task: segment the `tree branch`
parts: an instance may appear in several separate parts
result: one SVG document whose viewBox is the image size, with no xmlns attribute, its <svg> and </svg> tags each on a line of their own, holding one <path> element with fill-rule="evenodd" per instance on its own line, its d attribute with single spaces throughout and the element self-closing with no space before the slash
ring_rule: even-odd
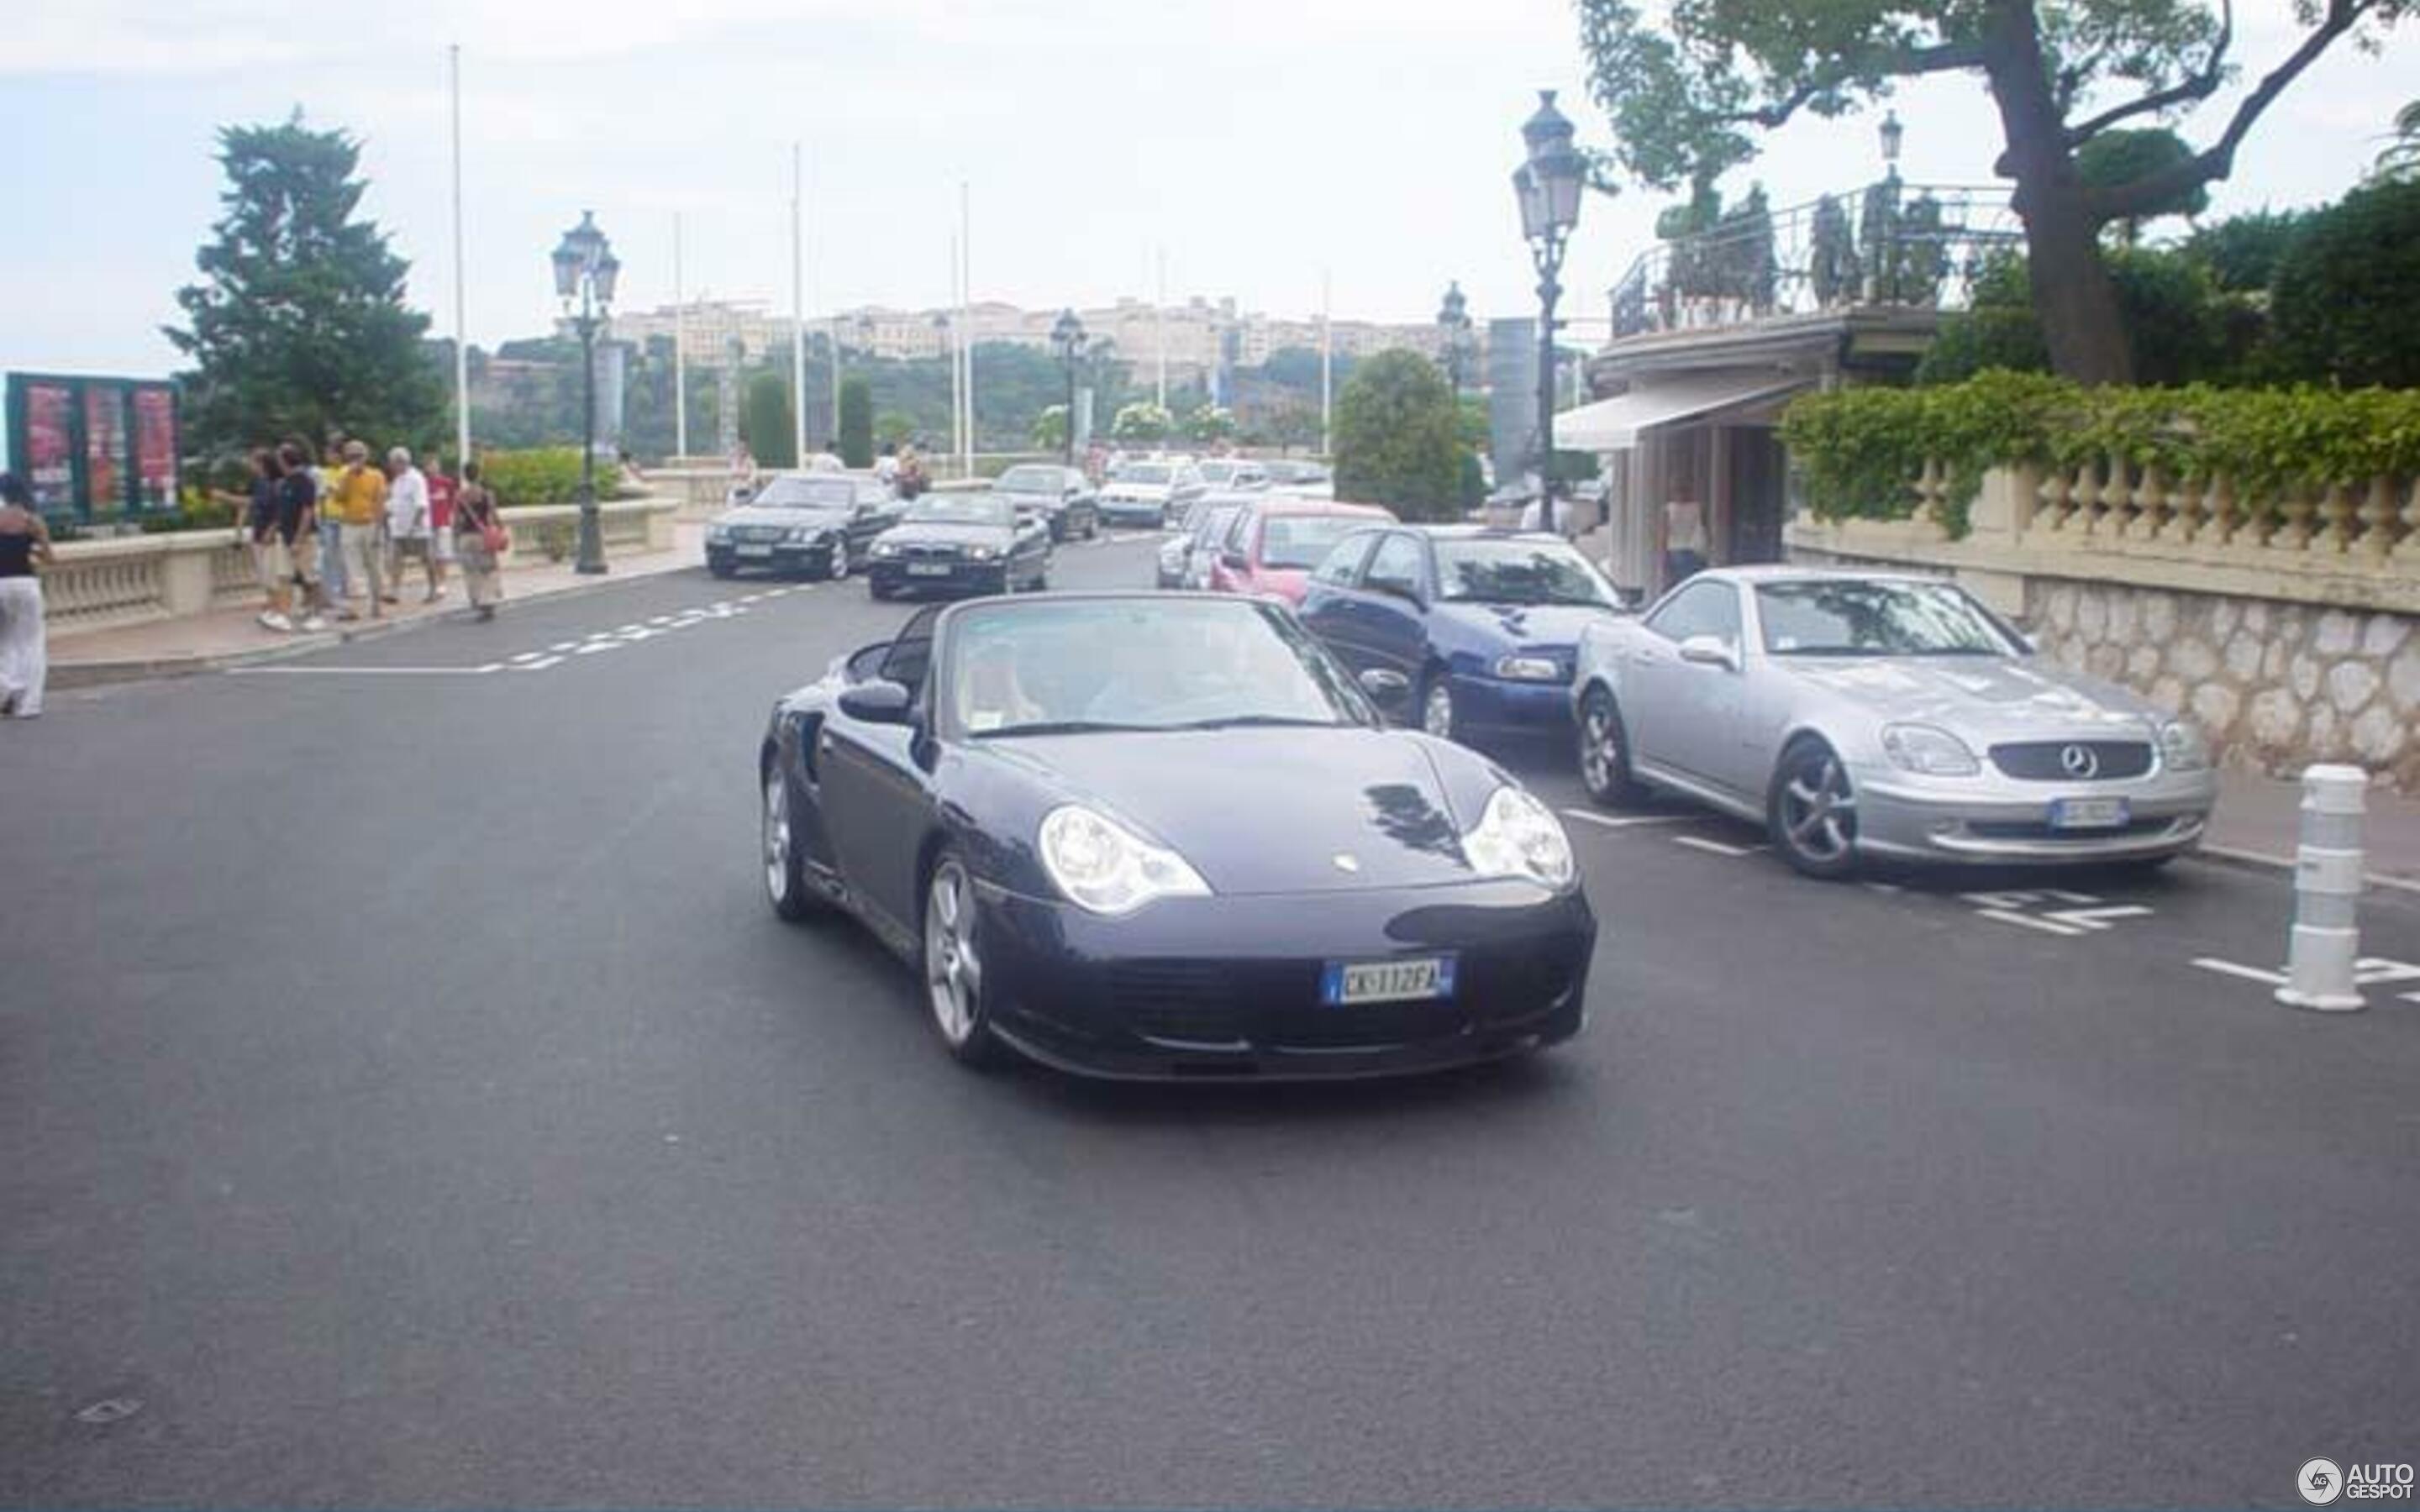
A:
<svg viewBox="0 0 2420 1512">
<path fill-rule="evenodd" d="M 2233 157 L 2242 141 L 2272 102 L 2339 37 L 2353 27 L 2379 6 L 2381 0 L 2331 0 L 2321 23 L 2241 102 L 2222 135 L 2210 148 L 2173 166 L 2125 184 L 2087 192 L 2083 198 L 2086 214 L 2097 224 L 2154 212 L 2156 208 L 2200 185 L 2225 178 L 2231 171 Z"/>
<path fill-rule="evenodd" d="M 1751 125 L 1770 130 L 1783 126 L 1798 111 L 1816 97 L 1869 72 L 1901 77 L 1982 68 L 1985 61 L 1984 48 L 1979 41 L 1958 41 L 1920 47 L 1886 49 L 1846 59 L 1807 78 L 1778 101 L 1762 107 L 1712 117 L 1718 123 Z"/>
<path fill-rule="evenodd" d="M 2205 99 L 2213 94 L 2224 80 L 2224 61 L 2232 42 L 2232 0 L 2223 0 L 2221 28 L 2202 69 L 2175 85 L 2114 108 L 2067 130 L 2066 142 L 2071 149 L 2124 120 L 2142 115 L 2156 113 Z"/>
</svg>

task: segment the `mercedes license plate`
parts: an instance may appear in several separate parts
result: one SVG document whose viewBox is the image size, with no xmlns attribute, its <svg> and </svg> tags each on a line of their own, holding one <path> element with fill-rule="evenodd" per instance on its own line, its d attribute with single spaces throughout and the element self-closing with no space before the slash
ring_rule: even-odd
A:
<svg viewBox="0 0 2420 1512">
<path fill-rule="evenodd" d="M 2122 827 L 2131 821 L 2128 801 L 2121 797 L 2082 797 L 2053 800 L 2049 811 L 2049 825 L 2055 829 L 2103 829 Z"/>
<path fill-rule="evenodd" d="M 906 568 L 908 575 L 917 577 L 945 577 L 950 575 L 953 569 L 949 563 L 911 563 Z"/>
<path fill-rule="evenodd" d="M 1330 1006 L 1450 998 L 1454 992 L 1455 960 L 1450 955 L 1369 963 L 1329 963 L 1324 971 L 1321 1000 Z"/>
<path fill-rule="evenodd" d="M 773 553 L 773 548 L 769 545 L 738 545 L 736 549 L 736 555 L 744 558 L 769 558 Z"/>
</svg>

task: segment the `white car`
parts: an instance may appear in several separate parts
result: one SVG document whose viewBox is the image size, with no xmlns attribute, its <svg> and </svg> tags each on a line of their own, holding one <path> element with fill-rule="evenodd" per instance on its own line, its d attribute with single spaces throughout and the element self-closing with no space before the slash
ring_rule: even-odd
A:
<svg viewBox="0 0 2420 1512">
<path fill-rule="evenodd" d="M 1171 517 L 1180 517 L 1207 489 L 1200 471 L 1189 463 L 1140 462 L 1129 464 L 1101 488 L 1098 502 L 1100 517 L 1105 523 L 1160 530 Z"/>
</svg>

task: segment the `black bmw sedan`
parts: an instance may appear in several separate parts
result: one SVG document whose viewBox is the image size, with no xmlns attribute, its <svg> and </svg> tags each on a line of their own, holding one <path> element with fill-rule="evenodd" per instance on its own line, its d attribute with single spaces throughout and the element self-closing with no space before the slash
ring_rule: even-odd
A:
<svg viewBox="0 0 2420 1512">
<path fill-rule="evenodd" d="M 1045 588 L 1052 553 L 1050 529 L 1038 514 L 1016 509 L 1003 495 L 937 491 L 915 500 L 871 549 L 867 576 L 871 595 L 880 600 L 907 591 L 994 594 Z"/>
<path fill-rule="evenodd" d="M 1517 1054 L 1563 1041 L 1581 1027 L 1595 927 L 1563 829 L 1548 808 L 1485 757 L 1419 733 L 1388 730 L 1350 675 L 1280 608 L 1248 599 L 1134 594 L 987 599 L 920 611 L 896 637 L 836 660 L 825 678 L 777 702 L 759 750 L 763 869 L 774 912 L 790 920 L 834 909 L 851 914 L 920 973 L 931 1023 L 950 1054 L 975 1064 L 1008 1049 L 1066 1070 L 1115 1078 L 1343 1077 L 1423 1071 Z"/>
<path fill-rule="evenodd" d="M 843 578 L 865 561 L 875 538 L 890 527 L 898 509 L 887 487 L 873 478 L 836 473 L 790 473 L 772 478 L 753 496 L 710 521 L 706 535 L 706 564 L 716 578 L 728 578 L 744 568 L 765 568 L 783 573 Z"/>
<path fill-rule="evenodd" d="M 1047 522 L 1053 541 L 1088 540 L 1097 537 L 1100 527 L 1096 490 L 1079 469 L 1061 465 L 1026 463 L 1008 468 L 994 483 L 994 492 L 1007 497 L 1014 507 L 1041 516 Z"/>
</svg>

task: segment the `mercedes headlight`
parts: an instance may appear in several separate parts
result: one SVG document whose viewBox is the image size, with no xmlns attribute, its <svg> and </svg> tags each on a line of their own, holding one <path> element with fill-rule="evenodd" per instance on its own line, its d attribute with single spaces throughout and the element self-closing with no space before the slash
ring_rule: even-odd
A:
<svg viewBox="0 0 2420 1512">
<path fill-rule="evenodd" d="M 1976 775 L 1980 769 L 1976 756 L 1959 737 L 1936 727 L 1920 724 L 1895 724 L 1885 727 L 1881 736 L 1884 751 L 1893 764 L 1906 771 L 1922 775 L 1953 777 Z"/>
<path fill-rule="evenodd" d="M 1499 679 L 1518 681 L 1545 682 L 1563 681 L 1563 672 L 1552 658 L 1533 656 L 1509 655 L 1498 658 L 1495 664 L 1495 673 Z"/>
<path fill-rule="evenodd" d="M 994 559 L 999 553 L 993 547 L 977 545 L 969 548 L 967 554 L 970 561 L 983 562 Z"/>
<path fill-rule="evenodd" d="M 721 523 L 709 524 L 706 537 L 709 542 L 728 542 L 732 536 L 731 527 Z"/>
<path fill-rule="evenodd" d="M 1177 854 L 1144 841 L 1118 824 L 1087 808 L 1070 804 L 1054 810 L 1041 822 L 1038 849 L 1045 872 L 1069 901 L 1092 913 L 1112 916 L 1127 914 L 1160 897 L 1206 896 L 1210 890 L 1199 874 Z"/>
<path fill-rule="evenodd" d="M 1464 855 L 1475 872 L 1489 877 L 1525 877 L 1558 890 L 1571 886 L 1575 874 L 1573 853 L 1560 824 L 1544 804 L 1520 787 L 1504 786 L 1491 795 L 1479 825 L 1462 837 Z"/>
<path fill-rule="evenodd" d="M 898 556 L 900 548 L 894 543 L 878 539 L 871 546 L 870 552 L 871 557 L 887 559 Z"/>
<path fill-rule="evenodd" d="M 2211 752 L 2206 738 L 2195 725 L 2186 720 L 2171 720 L 2161 725 L 2158 733 L 2164 765 L 2166 770 L 2174 772 L 2195 772 L 2206 769 L 2211 764 Z"/>
</svg>

